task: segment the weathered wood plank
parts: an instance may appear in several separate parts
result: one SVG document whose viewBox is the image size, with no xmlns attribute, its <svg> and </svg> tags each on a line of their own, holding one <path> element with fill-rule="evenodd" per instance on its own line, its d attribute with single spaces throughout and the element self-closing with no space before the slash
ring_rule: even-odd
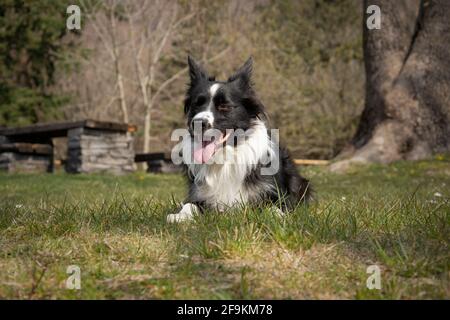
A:
<svg viewBox="0 0 450 320">
<path fill-rule="evenodd" d="M 44 133 L 48 134 L 49 137 L 58 136 L 62 136 L 66 135 L 67 131 L 71 129 L 84 126 L 85 121 L 76 121 L 72 122 L 47 123 L 31 125 L 29 126 L 19 127 L 0 129 L 0 134 L 8 137 L 20 135 L 26 135 Z"/>
<path fill-rule="evenodd" d="M 136 126 L 122 123 L 99 121 L 89 119 L 87 120 L 52 123 L 44 123 L 21 127 L 7 128 L 0 128 L 0 135 L 2 135 L 15 140 L 21 139 L 30 140 L 38 140 L 44 137 L 46 138 L 61 137 L 66 136 L 69 130 L 77 128 L 85 128 L 105 131 L 124 132 L 132 132 L 136 131 Z"/>
<path fill-rule="evenodd" d="M 135 157 L 135 162 L 144 162 L 158 160 L 164 160 L 165 158 L 165 153 L 142 153 L 140 154 L 136 154 Z"/>
<path fill-rule="evenodd" d="M 296 165 L 327 165 L 331 162 L 327 160 L 322 160 L 304 159 L 295 159 L 293 160 Z"/>
<path fill-rule="evenodd" d="M 5 144 L 1 144 L 0 147 L 0 152 L 15 152 L 22 153 L 35 154 L 48 155 L 52 155 L 53 151 L 52 145 L 44 144 L 21 143 L 7 143 Z"/>
</svg>

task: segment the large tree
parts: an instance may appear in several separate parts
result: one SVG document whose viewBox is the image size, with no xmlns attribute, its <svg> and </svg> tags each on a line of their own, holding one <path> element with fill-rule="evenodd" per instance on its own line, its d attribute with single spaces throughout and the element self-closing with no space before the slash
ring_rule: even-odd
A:
<svg viewBox="0 0 450 320">
<path fill-rule="evenodd" d="M 333 165 L 332 170 L 345 169 L 349 164 L 357 162 L 370 162 L 387 163 L 402 159 L 411 160 L 424 159 L 435 153 L 450 151 L 450 22 L 449 18 L 450 8 L 450 0 L 380 0 L 376 1 L 366 0 L 364 4 L 364 12 L 371 5 L 377 5 L 381 10 L 381 28 L 369 30 L 365 25 L 369 14 L 365 13 L 363 36 L 366 77 L 366 88 L 365 107 L 361 117 L 358 129 L 350 145 L 338 156 L 339 161 Z"/>
</svg>

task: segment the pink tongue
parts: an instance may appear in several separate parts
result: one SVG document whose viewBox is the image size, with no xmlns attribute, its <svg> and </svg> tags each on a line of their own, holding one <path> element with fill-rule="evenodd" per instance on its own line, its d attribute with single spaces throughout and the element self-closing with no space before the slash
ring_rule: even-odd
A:
<svg viewBox="0 0 450 320">
<path fill-rule="evenodd" d="M 201 144 L 197 149 L 195 149 L 193 154 L 194 158 L 197 163 L 206 163 L 213 155 L 216 149 L 216 144 L 213 142 L 203 142 L 202 146 Z"/>
</svg>

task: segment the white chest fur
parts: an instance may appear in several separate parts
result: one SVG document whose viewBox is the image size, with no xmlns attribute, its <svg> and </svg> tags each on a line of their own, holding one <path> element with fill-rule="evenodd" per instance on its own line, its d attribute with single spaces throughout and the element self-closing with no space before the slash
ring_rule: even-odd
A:
<svg viewBox="0 0 450 320">
<path fill-rule="evenodd" d="M 245 180 L 249 173 L 254 170 L 263 158 L 272 158 L 275 154 L 272 143 L 267 133 L 267 129 L 263 121 L 257 120 L 254 124 L 246 139 L 235 147 L 228 145 L 214 156 L 214 163 L 210 164 L 188 164 L 189 173 L 193 176 L 196 187 L 196 196 L 207 204 L 222 210 L 232 206 L 238 203 L 246 203 L 250 201 L 254 201 L 261 197 L 263 191 L 267 191 L 273 187 L 269 184 L 250 187 L 246 185 Z"/>
</svg>

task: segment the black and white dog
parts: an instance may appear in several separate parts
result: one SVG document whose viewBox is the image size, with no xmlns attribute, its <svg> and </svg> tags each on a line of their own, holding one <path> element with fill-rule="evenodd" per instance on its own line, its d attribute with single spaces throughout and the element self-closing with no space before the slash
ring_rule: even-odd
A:
<svg viewBox="0 0 450 320">
<path fill-rule="evenodd" d="M 278 213 L 289 211 L 310 198 L 311 190 L 308 180 L 300 176 L 286 149 L 280 147 L 277 140 L 268 128 L 268 123 L 264 107 L 254 92 L 251 81 L 252 57 L 233 75 L 225 82 L 218 81 L 208 75 L 206 71 L 190 57 L 188 57 L 190 80 L 185 102 L 184 110 L 189 130 L 187 137 L 180 144 L 182 148 L 180 154 L 186 169 L 189 182 L 189 194 L 181 210 L 177 213 L 168 215 L 167 219 L 170 223 L 192 219 L 194 214 L 202 212 L 207 208 L 222 211 L 243 203 L 251 205 L 271 204 Z"/>
</svg>

